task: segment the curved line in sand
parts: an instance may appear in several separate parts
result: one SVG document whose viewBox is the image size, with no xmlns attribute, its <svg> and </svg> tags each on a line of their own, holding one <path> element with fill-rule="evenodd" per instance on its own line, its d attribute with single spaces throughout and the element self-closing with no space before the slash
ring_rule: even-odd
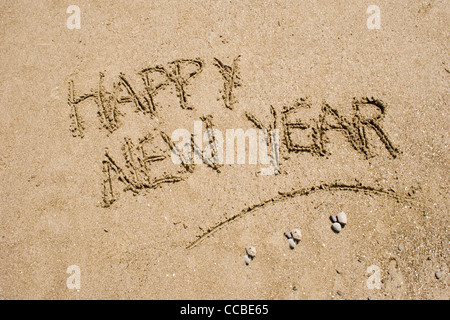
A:
<svg viewBox="0 0 450 320">
<path fill-rule="evenodd" d="M 409 202 L 413 200 L 409 197 L 397 195 L 395 191 L 372 187 L 359 184 L 352 185 L 344 184 L 322 184 L 310 187 L 297 189 L 289 192 L 281 192 L 276 196 L 257 204 L 253 205 L 242 210 L 233 216 L 212 226 L 195 240 L 187 245 L 186 249 L 191 249 L 195 247 L 213 234 L 227 225 L 250 213 L 271 203 L 281 202 L 294 197 L 310 195 L 310 194 L 318 192 L 348 191 L 353 192 L 362 192 L 367 194 L 382 195 L 398 200 L 396 201 Z"/>
</svg>

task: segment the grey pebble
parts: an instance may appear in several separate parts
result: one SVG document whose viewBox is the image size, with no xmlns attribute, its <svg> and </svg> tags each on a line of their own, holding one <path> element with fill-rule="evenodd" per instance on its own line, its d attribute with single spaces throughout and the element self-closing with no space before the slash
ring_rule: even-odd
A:
<svg viewBox="0 0 450 320">
<path fill-rule="evenodd" d="M 339 296 L 343 296 L 343 293 L 341 291 L 337 291 L 337 293 Z"/>
<path fill-rule="evenodd" d="M 285 236 L 287 239 L 291 239 L 292 237 L 292 236 L 291 232 L 285 232 Z"/>
<path fill-rule="evenodd" d="M 338 233 L 342 230 L 342 226 L 338 223 L 336 222 L 332 224 L 332 228 L 334 232 Z"/>
<path fill-rule="evenodd" d="M 245 264 L 248 265 L 250 264 L 250 259 L 248 255 L 245 255 L 244 260 L 245 260 Z"/>
<path fill-rule="evenodd" d="M 333 223 L 337 222 L 337 217 L 335 215 L 331 215 L 330 218 L 330 219 Z"/>
<path fill-rule="evenodd" d="M 442 275 L 440 272 L 436 272 L 435 275 L 436 279 L 439 279 L 437 280 L 441 279 Z"/>
<path fill-rule="evenodd" d="M 292 238 L 288 240 L 290 249 L 294 249 L 296 244 L 295 243 L 295 242 Z"/>
</svg>

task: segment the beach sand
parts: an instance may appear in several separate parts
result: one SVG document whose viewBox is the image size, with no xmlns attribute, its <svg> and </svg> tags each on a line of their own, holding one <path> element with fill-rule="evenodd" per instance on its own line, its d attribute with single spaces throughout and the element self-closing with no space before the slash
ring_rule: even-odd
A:
<svg viewBox="0 0 450 320">
<path fill-rule="evenodd" d="M 448 203 L 449 155 L 449 7 L 446 1 L 431 0 L 401 1 L 282 1 L 78 1 L 74 4 L 80 8 L 80 29 L 68 29 L 67 1 L 3 1 L 0 5 L 1 26 L 0 107 L 0 175 L 1 179 L 0 242 L 0 299 L 369 299 L 449 299 L 449 226 Z M 260 175 L 262 164 L 173 164 L 167 139 L 178 128 L 194 134 L 196 122 L 205 130 L 256 129 L 279 130 L 279 172 L 275 175 Z M 369 29 L 367 8 L 375 3 L 380 9 L 381 29 Z M 344 211 L 349 221 L 339 234 L 332 231 L 330 217 Z M 284 233 L 295 228 L 301 229 L 302 240 L 291 250 Z M 248 246 L 256 247 L 256 257 L 246 266 L 244 259 Z"/>
</svg>

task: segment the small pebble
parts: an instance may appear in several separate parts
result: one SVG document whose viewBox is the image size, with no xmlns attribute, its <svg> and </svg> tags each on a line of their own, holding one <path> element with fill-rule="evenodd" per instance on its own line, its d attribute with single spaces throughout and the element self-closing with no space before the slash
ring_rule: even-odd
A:
<svg viewBox="0 0 450 320">
<path fill-rule="evenodd" d="M 440 272 L 436 272 L 435 275 L 436 279 L 440 280 L 439 279 L 443 276 L 442 275 Z"/>
<path fill-rule="evenodd" d="M 337 291 L 337 293 L 339 296 L 343 296 L 343 293 L 341 291 Z"/>
<path fill-rule="evenodd" d="M 370 296 L 369 295 L 368 300 L 372 300 L 374 299 Z"/>
<path fill-rule="evenodd" d="M 290 249 L 294 249 L 296 244 L 295 243 L 295 242 L 292 238 L 288 240 Z"/>
<path fill-rule="evenodd" d="M 250 264 L 250 259 L 248 255 L 245 255 L 244 260 L 245 260 L 245 264 L 248 265 Z"/>
<path fill-rule="evenodd" d="M 343 226 L 345 226 L 347 223 L 347 217 L 345 213 L 346 212 L 340 212 L 337 216 L 337 221 Z"/>
<path fill-rule="evenodd" d="M 252 259 L 256 256 L 256 248 L 254 247 L 250 247 L 246 249 L 246 252 L 248 256 Z"/>
<path fill-rule="evenodd" d="M 335 215 L 331 215 L 330 218 L 330 219 L 332 222 L 333 223 L 337 222 L 337 217 Z"/>
<path fill-rule="evenodd" d="M 298 229 L 293 229 L 291 233 L 292 233 L 292 238 L 298 243 L 301 239 L 301 231 Z"/>
<path fill-rule="evenodd" d="M 332 228 L 334 232 L 339 233 L 342 229 L 341 225 L 340 224 L 336 222 L 337 223 L 333 223 L 332 226 Z"/>
<path fill-rule="evenodd" d="M 292 236 L 291 232 L 287 232 L 286 231 L 285 236 L 287 239 L 291 239 L 292 237 Z"/>
<path fill-rule="evenodd" d="M 297 287 L 295 285 L 293 288 L 294 291 L 297 291 Z"/>
</svg>

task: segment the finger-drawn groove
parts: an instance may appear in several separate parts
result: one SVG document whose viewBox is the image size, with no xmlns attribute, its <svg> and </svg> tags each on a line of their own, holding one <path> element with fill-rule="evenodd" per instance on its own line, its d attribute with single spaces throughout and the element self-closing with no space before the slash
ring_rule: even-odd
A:
<svg viewBox="0 0 450 320">
<path fill-rule="evenodd" d="M 323 184 L 310 187 L 297 189 L 289 192 L 281 192 L 277 195 L 260 203 L 252 205 L 242 210 L 238 213 L 227 219 L 220 222 L 209 228 L 203 234 L 199 235 L 195 241 L 193 241 L 187 245 L 186 249 L 194 248 L 207 238 L 225 226 L 235 221 L 244 216 L 268 205 L 268 204 L 280 202 L 299 196 L 306 196 L 318 192 L 348 191 L 353 192 L 362 192 L 368 194 L 381 195 L 389 197 L 401 202 L 410 202 L 412 201 L 411 197 L 398 195 L 394 190 L 387 190 L 370 186 L 366 186 L 361 184 L 350 184 L 336 183 L 334 184 Z"/>
</svg>

